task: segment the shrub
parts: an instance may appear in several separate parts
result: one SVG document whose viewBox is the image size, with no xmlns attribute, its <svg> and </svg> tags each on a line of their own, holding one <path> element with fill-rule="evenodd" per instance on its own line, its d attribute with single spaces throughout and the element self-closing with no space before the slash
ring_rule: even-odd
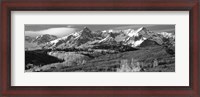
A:
<svg viewBox="0 0 200 97">
<path fill-rule="evenodd" d="M 117 68 L 117 72 L 137 72 L 141 71 L 141 65 L 144 63 L 138 62 L 136 60 L 132 59 L 130 63 L 130 65 L 127 59 L 123 59 L 125 60 L 121 60 L 121 63 L 120 68 Z"/>
<path fill-rule="evenodd" d="M 153 67 L 159 66 L 158 65 L 158 60 L 156 59 L 154 59 L 153 63 Z"/>
<path fill-rule="evenodd" d="M 34 67 L 34 65 L 32 64 L 28 64 L 25 66 L 25 70 L 29 69 Z"/>
</svg>

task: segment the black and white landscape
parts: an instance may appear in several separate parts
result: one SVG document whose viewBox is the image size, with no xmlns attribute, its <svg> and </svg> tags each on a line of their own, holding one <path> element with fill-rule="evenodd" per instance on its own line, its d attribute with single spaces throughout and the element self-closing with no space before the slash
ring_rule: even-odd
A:
<svg viewBox="0 0 200 97">
<path fill-rule="evenodd" d="M 132 25 L 111 24 L 97 25 L 96 24 L 90 25 L 81 25 L 77 24 L 69 25 L 46 25 L 27 24 L 25 27 L 25 71 L 28 72 L 175 72 L 175 25 Z"/>
</svg>

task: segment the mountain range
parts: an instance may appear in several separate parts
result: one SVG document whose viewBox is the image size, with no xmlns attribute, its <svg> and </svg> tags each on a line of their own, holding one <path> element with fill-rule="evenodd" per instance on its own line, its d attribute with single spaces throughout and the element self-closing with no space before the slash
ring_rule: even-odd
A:
<svg viewBox="0 0 200 97">
<path fill-rule="evenodd" d="M 57 39 L 57 36 L 47 34 L 41 35 L 40 35 L 34 38 L 35 37 L 25 36 L 25 42 L 32 43 L 30 42 L 34 43 L 37 43 L 38 45 L 43 44 L 44 44 L 53 40 Z"/>
<path fill-rule="evenodd" d="M 44 47 L 42 48 L 59 48 L 59 49 L 75 47 L 76 48 L 86 47 L 84 48 L 91 47 L 97 45 L 124 45 L 134 47 L 141 47 L 153 45 L 162 45 L 166 44 L 166 42 L 174 45 L 175 43 L 175 37 L 174 33 L 162 32 L 153 32 L 148 30 L 147 28 L 143 27 L 140 28 L 135 30 L 133 29 L 118 30 L 114 30 L 110 29 L 111 30 L 95 31 L 91 31 L 88 27 L 84 27 L 83 29 L 70 34 L 63 37 L 58 38 L 57 36 L 46 34 L 35 37 L 25 36 L 25 41 L 29 43 L 35 43 Z"/>
</svg>

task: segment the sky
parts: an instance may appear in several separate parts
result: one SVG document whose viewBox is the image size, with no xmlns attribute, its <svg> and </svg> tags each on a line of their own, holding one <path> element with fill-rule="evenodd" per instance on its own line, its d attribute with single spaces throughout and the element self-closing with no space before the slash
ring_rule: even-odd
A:
<svg viewBox="0 0 200 97">
<path fill-rule="evenodd" d="M 39 35 L 46 34 L 54 35 L 60 37 L 62 37 L 70 34 L 71 33 L 82 30 L 84 27 L 88 27 L 89 29 L 93 31 L 102 30 L 107 30 L 112 29 L 116 30 L 133 29 L 135 30 L 141 27 L 145 27 L 151 31 L 158 32 L 175 32 L 175 25 L 158 25 L 144 24 L 136 25 L 138 24 L 132 25 L 134 24 L 128 24 L 124 25 L 118 24 L 112 25 L 114 24 L 104 24 L 98 25 L 94 24 L 88 25 L 82 25 L 76 24 L 78 25 L 72 24 L 61 25 L 59 24 L 55 25 L 45 24 L 26 24 L 25 27 L 25 36 L 30 36 L 35 37 Z"/>
</svg>

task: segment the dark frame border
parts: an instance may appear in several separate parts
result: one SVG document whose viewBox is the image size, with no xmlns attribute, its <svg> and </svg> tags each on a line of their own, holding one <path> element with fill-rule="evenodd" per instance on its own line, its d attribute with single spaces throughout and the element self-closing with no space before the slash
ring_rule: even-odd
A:
<svg viewBox="0 0 200 97">
<path fill-rule="evenodd" d="M 2 96 L 18 95 L 52 96 L 52 95 L 57 96 L 57 95 L 62 96 L 75 96 L 79 95 L 80 96 L 84 95 L 89 96 L 95 96 L 104 95 L 115 96 L 119 95 L 124 96 L 132 95 L 141 97 L 142 96 L 185 96 L 199 97 L 200 95 L 199 76 L 200 72 L 198 59 L 199 59 L 198 51 L 199 45 L 198 39 L 199 23 L 199 1 L 195 0 L 191 1 L 187 0 L 177 0 L 165 2 L 166 1 L 152 0 L 149 1 L 145 0 L 140 1 L 138 0 L 120 0 L 114 1 L 110 0 L 106 1 L 96 1 L 87 0 L 82 3 L 84 1 L 78 0 L 72 1 L 72 0 L 56 2 L 51 0 L 52 1 L 44 1 L 40 2 L 36 1 L 35 2 L 31 1 L 17 1 L 19 2 L 14 1 L 6 2 L 7 1 L 2 2 L 1 17 L 1 31 L 0 35 L 1 39 L 1 46 L 0 50 L 1 58 L 1 91 Z M 189 11 L 190 21 L 190 64 L 190 87 L 184 86 L 136 86 L 100 86 L 102 87 L 94 86 L 83 86 L 85 87 L 77 86 L 60 86 L 56 87 L 52 86 L 33 86 L 35 87 L 27 86 L 11 86 L 11 43 L 11 11 Z"/>
</svg>

